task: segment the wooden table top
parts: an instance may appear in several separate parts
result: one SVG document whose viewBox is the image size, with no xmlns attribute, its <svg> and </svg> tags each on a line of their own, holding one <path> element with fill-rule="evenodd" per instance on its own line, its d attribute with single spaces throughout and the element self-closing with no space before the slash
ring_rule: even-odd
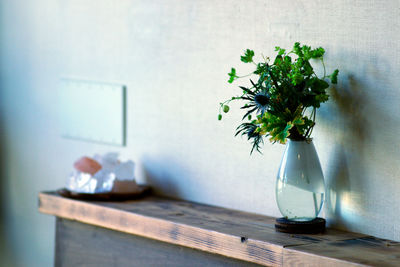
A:
<svg viewBox="0 0 400 267">
<path fill-rule="evenodd" d="M 39 194 L 39 211 L 43 213 L 140 236 L 174 244 L 197 249 L 267 266 L 400 266 L 400 243 L 361 234 L 342 231 L 328 228 L 324 234 L 310 235 L 295 235 L 276 232 L 274 228 L 275 218 L 239 211 L 159 197 L 151 196 L 142 199 L 122 202 L 110 202 L 84 201 L 65 198 L 53 192 L 44 192 Z"/>
</svg>

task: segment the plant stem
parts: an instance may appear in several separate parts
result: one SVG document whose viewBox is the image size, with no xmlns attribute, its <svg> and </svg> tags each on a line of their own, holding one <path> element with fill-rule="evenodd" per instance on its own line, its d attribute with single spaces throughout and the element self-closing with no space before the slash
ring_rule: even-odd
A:
<svg viewBox="0 0 400 267">
<path fill-rule="evenodd" d="M 317 214 L 318 208 L 317 204 L 316 193 L 312 191 L 311 191 L 313 195 L 314 206 L 315 210 L 315 216 L 319 215 Z M 308 176 L 305 177 L 307 183 L 309 184 L 311 183 Z"/>
<path fill-rule="evenodd" d="M 314 206 L 315 210 L 315 215 L 317 218 L 318 213 L 317 215 L 318 209 L 316 196 L 316 194 L 314 191 L 313 193 Z"/>
<path fill-rule="evenodd" d="M 306 135 L 305 133 L 306 138 L 309 138 L 311 136 L 313 129 L 315 125 L 316 112 L 316 108 L 314 107 L 311 115 L 313 118 L 313 122 L 312 126 L 308 129 Z"/>
<path fill-rule="evenodd" d="M 323 78 L 327 77 L 326 76 L 326 70 L 323 58 L 321 58 L 321 60 L 323 67 L 324 71 L 324 75 Z"/>
<path fill-rule="evenodd" d="M 242 76 L 237 76 L 237 78 L 244 78 L 252 75 L 254 73 L 249 73 L 249 74 Z"/>
</svg>

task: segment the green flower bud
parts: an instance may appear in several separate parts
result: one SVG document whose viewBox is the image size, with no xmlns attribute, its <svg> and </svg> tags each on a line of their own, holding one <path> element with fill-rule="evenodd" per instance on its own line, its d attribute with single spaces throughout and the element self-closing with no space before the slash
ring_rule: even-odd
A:
<svg viewBox="0 0 400 267">
<path fill-rule="evenodd" d="M 218 114 L 218 120 L 221 120 L 222 118 L 222 114 Z"/>
<path fill-rule="evenodd" d="M 223 108 L 223 112 L 227 113 L 228 111 L 229 113 L 229 109 L 230 109 L 228 105 L 224 105 Z"/>
</svg>

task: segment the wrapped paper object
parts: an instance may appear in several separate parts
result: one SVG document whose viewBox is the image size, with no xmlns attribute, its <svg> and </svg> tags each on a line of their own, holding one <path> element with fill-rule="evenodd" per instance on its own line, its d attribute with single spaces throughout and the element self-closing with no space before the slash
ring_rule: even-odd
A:
<svg viewBox="0 0 400 267">
<path fill-rule="evenodd" d="M 67 181 L 66 188 L 71 191 L 79 193 L 107 193 L 111 192 L 116 193 L 125 193 L 134 191 L 138 189 L 138 187 L 135 181 L 134 172 L 134 162 L 130 160 L 123 162 L 119 161 L 117 153 L 110 153 L 103 155 L 96 155 L 92 158 L 88 157 L 82 157 L 74 163 L 75 170 L 71 173 Z"/>
</svg>

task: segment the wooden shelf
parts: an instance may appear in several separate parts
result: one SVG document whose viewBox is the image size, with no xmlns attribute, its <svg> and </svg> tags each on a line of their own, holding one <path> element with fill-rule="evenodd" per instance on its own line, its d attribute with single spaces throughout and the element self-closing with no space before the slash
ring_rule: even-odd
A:
<svg viewBox="0 0 400 267">
<path fill-rule="evenodd" d="M 39 212 L 84 223 L 182 246 L 188 247 L 241 260 L 268 266 L 400 266 L 400 243 L 361 234 L 329 229 L 324 234 L 312 235 L 294 235 L 276 232 L 274 228 L 275 218 L 233 210 L 152 196 L 139 200 L 120 202 L 102 202 L 74 200 L 62 197 L 52 192 L 39 193 Z"/>
</svg>

